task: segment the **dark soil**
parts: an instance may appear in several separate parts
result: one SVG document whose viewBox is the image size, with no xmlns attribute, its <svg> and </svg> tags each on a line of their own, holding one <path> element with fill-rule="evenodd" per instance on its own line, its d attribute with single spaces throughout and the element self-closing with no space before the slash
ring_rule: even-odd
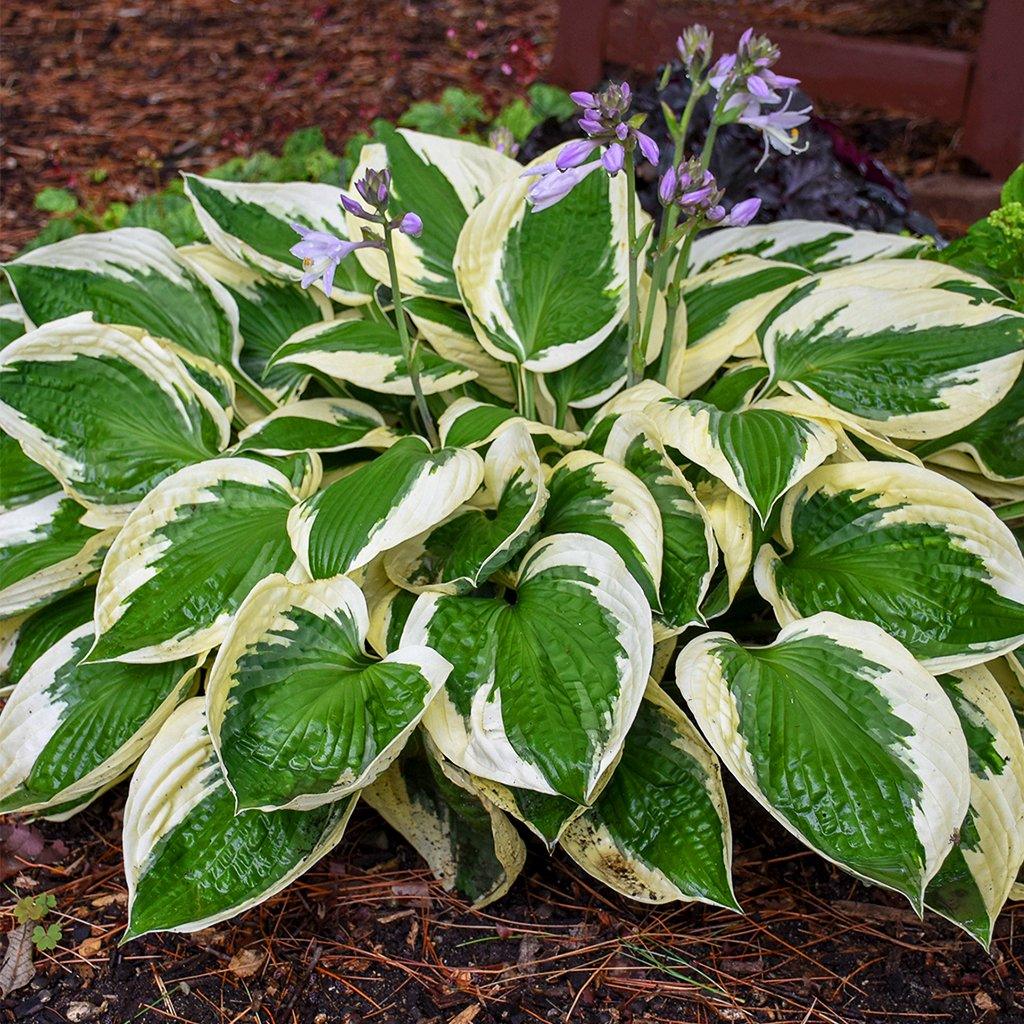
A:
<svg viewBox="0 0 1024 1024">
<path fill-rule="evenodd" d="M 0 1010 L 0 1020 L 39 1024 L 74 1019 L 109 1024 L 168 1021 L 290 1024 L 560 1022 L 607 1024 L 714 1021 L 843 1024 L 854 1021 L 1024 1023 L 1024 911 L 1010 908 L 1001 920 L 990 956 L 958 930 L 931 915 L 921 923 L 903 899 L 853 880 L 800 846 L 733 785 L 729 793 L 736 835 L 735 878 L 745 917 L 695 904 L 649 907 L 628 902 L 599 887 L 560 852 L 549 859 L 535 841 L 522 877 L 504 899 L 482 911 L 472 911 L 433 882 L 410 849 L 369 810 L 359 811 L 340 846 L 288 891 L 237 919 L 193 935 L 144 937 L 118 949 L 127 899 L 120 867 L 119 820 L 123 794 L 113 794 L 69 823 L 37 826 L 48 843 L 36 860 L 61 859 L 53 865 L 7 863 L 8 884 L 19 895 L 47 889 L 55 893 L 65 936 L 53 954 L 36 954 L 39 975 Z"/>
</svg>

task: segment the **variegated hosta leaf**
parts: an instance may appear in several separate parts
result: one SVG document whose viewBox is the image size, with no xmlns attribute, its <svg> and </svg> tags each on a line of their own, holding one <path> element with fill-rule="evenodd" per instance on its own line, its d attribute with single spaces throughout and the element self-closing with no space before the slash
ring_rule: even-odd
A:
<svg viewBox="0 0 1024 1024">
<path fill-rule="evenodd" d="M 165 236 L 149 228 L 126 227 L 106 232 L 82 234 L 30 251 L 4 266 L 28 319 L 38 327 L 83 311 L 92 311 L 96 322 L 133 325 L 155 337 L 169 339 L 190 351 L 225 367 L 235 363 L 241 343 L 237 311 L 231 297 L 209 274 L 182 258 Z"/>
<path fill-rule="evenodd" d="M 1006 305 L 1007 300 L 1004 294 L 981 278 L 932 259 L 873 258 L 866 261 L 827 271 L 818 276 L 816 287 L 826 288 L 859 286 L 898 291 L 934 288 L 966 295 L 976 301 Z"/>
<path fill-rule="evenodd" d="M 659 589 L 661 585 L 665 538 L 659 504 L 643 481 L 619 462 L 591 451 L 568 452 L 555 466 L 548 483 L 549 495 L 542 528 L 545 535 L 577 533 L 594 537 L 610 545 L 620 556 L 630 572 L 643 589 L 649 603 L 656 611 L 660 609 Z"/>
<path fill-rule="evenodd" d="M 702 467 L 722 481 L 752 506 L 764 524 L 777 499 L 836 450 L 835 434 L 817 422 L 770 409 L 748 408 L 733 412 L 723 412 L 708 404 L 694 400 L 664 398 L 646 407 L 645 411 L 653 420 L 665 445 L 677 449 L 690 461 Z"/>
<path fill-rule="evenodd" d="M 36 659 L 18 681 L 0 716 L 0 812 L 37 811 L 77 802 L 117 778 L 138 759 L 163 722 L 191 688 L 198 665 L 195 658 L 155 665 L 103 665 L 79 664 L 93 642 L 93 625 L 87 622 L 66 633 Z"/>
<path fill-rule="evenodd" d="M 625 315 L 627 297 L 628 243 L 626 232 L 626 188 L 623 174 L 610 178 L 600 171 L 587 176 L 565 199 L 538 213 L 525 200 L 532 180 L 516 174 L 494 189 L 469 217 L 458 240 L 454 266 L 460 293 L 482 345 L 497 359 L 519 363 L 532 372 L 550 373 L 566 367 L 598 347 Z M 534 164 L 551 161 L 555 152 L 540 157 Z"/>
<path fill-rule="evenodd" d="M 418 592 L 432 590 L 448 593 L 460 593 L 478 586 L 513 559 L 527 544 L 541 520 L 548 496 L 543 469 L 526 426 L 520 422 L 500 435 L 490 446 L 484 465 L 483 492 L 440 524 L 386 553 L 384 559 L 388 576 L 404 588 Z"/>
<path fill-rule="evenodd" d="M 87 312 L 48 324 L 11 343 L 0 355 L 0 427 L 18 440 L 29 457 L 52 472 L 69 492 L 116 523 L 160 481 L 186 465 L 216 456 L 228 443 L 231 425 L 217 400 L 194 382 L 182 361 L 147 335 L 129 334 L 116 328 L 94 322 Z"/>
<path fill-rule="evenodd" d="M 767 365 L 760 360 L 752 359 L 738 362 L 727 367 L 722 374 L 705 388 L 700 389 L 693 397 L 726 412 L 736 411 L 751 403 L 769 375 Z"/>
<path fill-rule="evenodd" d="M 732 841 L 728 810 L 718 760 L 686 716 L 657 685 L 651 683 L 624 744 L 622 757 L 593 806 L 569 824 L 559 842 L 566 852 L 591 875 L 621 894 L 645 903 L 695 900 L 739 911 L 731 881 Z"/>
<path fill-rule="evenodd" d="M 445 447 L 435 453 L 422 437 L 404 437 L 374 460 L 295 507 L 288 524 L 294 551 L 311 578 L 320 579 L 350 572 L 370 562 L 375 556 L 423 532 L 446 518 L 475 493 L 484 475 L 484 462 L 474 451 Z"/>
<path fill-rule="evenodd" d="M 928 907 L 962 927 L 988 949 L 995 923 L 1024 860 L 1024 743 L 1011 705 L 986 666 L 976 666 L 938 678 L 959 716 L 968 745 L 971 775 L 970 807 L 958 833 L 956 842 L 925 894 Z"/>
<path fill-rule="evenodd" d="M 469 776 L 474 791 L 516 820 L 522 823 L 547 846 L 549 852 L 553 851 L 569 824 L 585 810 L 584 806 L 562 796 L 516 787 L 511 787 L 476 776 Z"/>
<path fill-rule="evenodd" d="M 628 319 L 618 324 L 599 346 L 579 360 L 562 369 L 538 378 L 539 388 L 549 396 L 561 421 L 569 408 L 590 409 L 601 405 L 618 392 L 627 380 L 628 354 Z M 645 360 L 648 366 L 659 358 L 664 339 L 667 317 L 664 295 L 658 292 Z M 685 305 L 679 305 L 674 328 L 674 345 L 685 344 L 687 326 L 687 313 Z M 649 301 L 651 281 L 645 273 L 639 281 L 640 323 L 644 322 Z"/>
<path fill-rule="evenodd" d="M 989 410 L 1006 395 L 1024 365 L 1024 315 L 977 301 L 967 295 L 941 290 L 890 291 L 879 288 L 810 286 L 769 323 L 762 341 L 774 382 L 852 417 L 870 430 L 892 437 L 923 439 L 939 437 L 960 429 Z"/>
<path fill-rule="evenodd" d="M 689 270 L 691 275 L 699 273 L 726 256 L 749 255 L 796 264 L 816 273 L 880 258 L 913 257 L 923 249 L 926 243 L 919 239 L 899 235 L 852 229 L 836 223 L 805 220 L 787 220 L 771 224 L 723 229 L 707 233 L 695 242 L 690 253 Z"/>
<path fill-rule="evenodd" d="M 78 502 L 61 492 L 56 492 L 36 501 L 0 515 L 0 616 L 11 616 L 37 608 L 78 587 L 98 570 L 108 547 L 118 529 L 95 530 L 82 523 L 86 511 Z"/>
<path fill-rule="evenodd" d="M 368 803 L 415 848 L 447 890 L 455 890 L 478 908 L 501 898 L 510 888 L 524 865 L 526 849 L 514 826 L 494 804 L 477 794 L 468 775 L 440 755 L 426 737 L 416 731 L 394 764 L 361 794 Z"/>
<path fill-rule="evenodd" d="M 0 351 L 12 341 L 24 334 L 26 330 L 23 311 L 18 303 L 6 303 L 0 306 Z"/>
<path fill-rule="evenodd" d="M 518 175 L 522 169 L 516 161 L 487 147 L 464 140 L 421 133 L 405 129 L 394 129 L 380 121 L 377 126 L 378 141 L 363 146 L 352 180 L 357 182 L 368 169 L 389 168 L 391 175 L 392 210 L 414 210 L 422 216 L 423 230 L 418 237 L 395 234 L 395 254 L 402 293 L 454 302 L 459 300 L 452 264 L 459 236 L 469 212 L 503 182 Z M 381 250 L 363 249 L 356 254 L 366 271 L 378 281 L 390 286 L 390 276 L 385 254 Z M 348 215 L 349 233 L 355 238 L 364 221 Z"/>
<path fill-rule="evenodd" d="M 675 346 L 669 364 L 666 384 L 675 395 L 686 396 L 708 381 L 714 374 L 740 347 L 753 338 L 765 317 L 809 272 L 796 264 L 771 261 L 752 256 L 738 256 L 714 266 L 684 283 L 682 297 L 687 313 L 688 329 L 684 346 Z"/>
<path fill-rule="evenodd" d="M 784 550 L 779 556 L 768 544 L 761 548 L 755 567 L 755 582 L 782 625 L 827 609 L 877 624 L 902 642 L 933 671 L 947 671 L 980 663 L 1018 646 L 1024 639 L 1024 558 L 1009 530 L 989 508 L 963 488 L 929 469 L 898 463 L 863 462 L 821 466 L 788 494 L 782 507 L 779 531 Z"/>
<path fill-rule="evenodd" d="M 227 457 L 187 467 L 158 485 L 135 509 L 112 544 L 103 565 L 97 587 L 95 623 L 98 637 L 89 655 L 90 661 L 162 662 L 206 652 L 223 641 L 233 615 L 254 585 L 269 574 L 288 570 L 294 561 L 287 530 L 288 516 L 299 496 L 281 472 L 253 459 Z"/>
<path fill-rule="evenodd" d="M 653 422 L 641 414 L 627 413 L 616 420 L 604 449 L 605 456 L 621 464 L 644 484 L 658 507 L 662 523 L 663 543 L 661 578 L 659 590 L 660 620 L 669 631 L 678 632 L 690 625 L 705 623 L 699 609 L 719 560 L 710 518 L 681 472 L 669 458 L 657 437 Z"/>
<path fill-rule="evenodd" d="M 35 501 L 54 491 L 59 485 L 51 473 L 26 455 L 17 440 L 5 432 L 0 431 L 0 513 L 4 513 Z"/>
<path fill-rule="evenodd" d="M 1008 654 L 1003 657 L 990 662 L 986 666 L 995 678 L 1010 704 L 1012 712 L 1024 739 L 1024 667 L 1017 654 Z M 1009 899 L 1017 901 L 1024 900 L 1024 865 L 1022 865 L 1010 890 Z"/>
<path fill-rule="evenodd" d="M 689 643 L 677 660 L 677 682 L 706 738 L 735 777 L 777 820 L 824 857 L 861 878 L 903 893 L 920 913 L 926 886 L 941 866 L 967 811 L 970 787 L 967 746 L 955 711 L 938 683 L 900 643 L 875 626 L 826 612 L 785 626 L 772 646 L 746 649 L 725 633 L 709 633 Z"/>
<path fill-rule="evenodd" d="M 372 782 L 398 754 L 452 667 L 428 647 L 403 647 L 379 661 L 364 654 L 369 623 L 366 603 L 358 587 L 344 576 L 295 584 L 282 575 L 273 575 L 256 586 L 238 610 L 206 682 L 208 729 L 240 809 L 312 808 L 350 794 Z"/>
<path fill-rule="evenodd" d="M 722 554 L 705 600 L 700 609 L 706 620 L 719 616 L 728 610 L 749 573 L 754 562 L 755 538 L 761 531 L 753 510 L 741 497 L 720 481 L 703 488 L 700 497 L 711 523 L 715 540 Z"/>
<path fill-rule="evenodd" d="M 468 772 L 505 784 L 564 796 L 580 804 L 588 801 L 601 777 L 617 757 L 646 685 L 653 649 L 651 611 L 642 591 L 612 547 L 599 540 L 574 533 L 541 540 L 524 557 L 515 590 L 498 597 L 422 594 L 407 619 L 401 643 L 430 645 L 455 666 L 450 677 L 424 718 L 424 725 L 444 755 Z"/>
<path fill-rule="evenodd" d="M 524 424 L 539 446 L 552 443 L 565 447 L 576 447 L 586 438 L 581 432 L 564 430 L 535 421 L 526 420 L 514 409 L 482 402 L 468 397 L 460 397 L 448 406 L 439 418 L 438 427 L 442 444 L 463 448 L 479 448 L 491 443 L 504 432 L 518 423 Z"/>
<path fill-rule="evenodd" d="M 337 452 L 360 448 L 387 448 L 398 439 L 399 434 L 386 425 L 383 416 L 369 404 L 352 399 L 329 397 L 297 401 L 280 407 L 261 419 L 250 424 L 239 433 L 238 452 L 254 451 L 269 455 L 282 456 L 304 451 Z"/>
<path fill-rule="evenodd" d="M 301 261 L 288 251 L 300 239 L 290 224 L 298 223 L 308 228 L 329 232 L 344 239 L 348 237 L 345 215 L 340 203 L 338 189 L 327 184 L 300 182 L 278 183 L 248 183 L 226 181 L 186 174 L 184 178 L 185 193 L 191 200 L 199 222 L 211 243 L 234 261 L 246 264 L 270 276 L 286 281 L 299 282 L 304 273 Z M 344 259 L 337 266 L 331 297 L 346 306 L 364 304 L 371 300 L 373 283 L 356 260 Z"/>
<path fill-rule="evenodd" d="M 286 341 L 274 354 L 268 365 L 271 369 L 282 366 L 296 366 L 379 393 L 412 396 L 413 387 L 397 330 L 389 325 L 369 321 L 340 318 L 302 329 Z M 422 346 L 418 354 L 418 366 L 423 394 L 433 394 L 452 389 L 473 380 L 476 375 L 474 371 L 443 358 Z"/>
<path fill-rule="evenodd" d="M 238 360 L 242 370 L 278 401 L 302 391 L 308 378 L 300 369 L 286 364 L 268 372 L 265 365 L 279 346 L 300 329 L 333 318 L 331 301 L 317 288 L 303 289 L 297 284 L 260 273 L 228 257 L 214 246 L 202 244 L 184 247 L 178 251 L 189 263 L 206 271 L 226 289 L 238 308 L 239 330 L 243 340 Z"/>
<path fill-rule="evenodd" d="M 460 307 L 435 299 L 415 297 L 403 300 L 403 307 L 422 336 L 442 358 L 472 370 L 477 374 L 476 382 L 502 402 L 515 403 L 516 390 L 512 377 L 510 365 L 494 358 L 480 345 L 468 316 Z"/>
<path fill-rule="evenodd" d="M 35 661 L 65 635 L 83 624 L 92 622 L 95 592 L 91 587 L 64 596 L 31 613 L 0 622 L 0 689 L 14 686 L 25 674 Z"/>
<path fill-rule="evenodd" d="M 308 811 L 236 811 L 235 800 L 225 782 L 208 733 L 203 698 L 196 698 L 183 703 L 164 724 L 134 772 L 124 815 L 123 848 L 129 899 L 129 925 L 122 942 L 153 931 L 194 932 L 254 907 L 290 884 L 337 844 L 343 833 L 358 795 Z"/>
<path fill-rule="evenodd" d="M 914 448 L 914 453 L 923 458 L 952 451 L 967 453 L 984 476 L 995 481 L 1024 485 L 1024 369 L 1008 393 L 994 406 L 971 423 L 946 436 L 926 441 Z"/>
</svg>

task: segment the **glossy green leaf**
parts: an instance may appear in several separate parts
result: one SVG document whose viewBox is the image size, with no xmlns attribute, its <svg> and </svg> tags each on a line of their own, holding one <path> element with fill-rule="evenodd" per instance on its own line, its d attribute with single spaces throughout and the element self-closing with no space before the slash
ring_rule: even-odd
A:
<svg viewBox="0 0 1024 1024">
<path fill-rule="evenodd" d="M 242 809 L 312 808 L 360 790 L 385 770 L 401 749 L 450 671 L 450 665 L 428 647 L 402 647 L 380 661 L 366 656 L 365 642 L 369 624 L 366 603 L 358 587 L 344 576 L 298 584 L 276 574 L 257 585 L 238 609 L 205 685 L 210 733 L 228 781 Z"/>
<path fill-rule="evenodd" d="M 195 932 L 251 908 L 283 889 L 334 847 L 341 838 L 357 799 L 357 795 L 307 811 L 236 811 L 234 798 L 224 780 L 207 731 L 204 701 L 200 697 L 182 704 L 163 725 L 135 771 L 125 809 L 123 843 L 129 899 L 129 924 L 122 943 L 156 930 Z"/>
<path fill-rule="evenodd" d="M 456 596 L 431 593 L 420 595 L 407 620 L 401 643 L 430 645 L 455 666 L 444 688 L 429 708 L 423 724 L 445 756 L 468 772 L 508 785 L 564 796 L 578 803 L 586 803 L 606 769 L 616 760 L 644 691 L 653 653 L 651 613 L 642 591 L 614 550 L 604 542 L 578 534 L 564 534 L 538 542 L 524 557 L 515 587 L 500 596 Z"/>
<path fill-rule="evenodd" d="M 967 747 L 955 710 L 934 677 L 924 670 L 903 646 L 874 625 L 825 612 L 785 627 L 773 645 L 757 648 L 742 647 L 726 633 L 709 633 L 694 640 L 678 655 L 676 680 L 705 737 L 734 776 L 778 821 L 823 856 L 861 878 L 903 893 L 920 912 L 926 886 L 944 861 L 968 807 L 970 784 Z"/>
<path fill-rule="evenodd" d="M 825 609 L 879 624 L 933 670 L 944 671 L 978 664 L 1018 646 L 1024 639 L 1024 558 L 1009 530 L 989 508 L 962 487 L 927 469 L 898 463 L 862 462 L 822 466 L 787 494 L 778 527 L 784 551 L 780 556 L 769 546 L 762 547 L 755 568 L 755 582 L 783 625 Z"/>
<path fill-rule="evenodd" d="M 29 321 L 39 326 L 85 311 L 91 311 L 96 322 L 136 326 L 156 338 L 165 338 L 224 367 L 234 364 L 241 344 L 237 310 L 231 297 L 209 274 L 182 258 L 164 235 L 150 229 L 126 227 L 107 232 L 80 234 L 56 243 L 31 250 L 4 266 Z"/>
<path fill-rule="evenodd" d="M 97 640 L 88 657 L 93 661 L 162 662 L 204 653 L 223 641 L 232 617 L 254 585 L 269 574 L 287 571 L 294 561 L 287 530 L 287 518 L 298 497 L 288 480 L 277 470 L 250 458 L 215 459 L 183 470 L 159 484 L 132 513 L 107 553 L 97 586 L 96 613 Z"/>
<path fill-rule="evenodd" d="M 99 324 L 87 312 L 48 324 L 11 343 L 0 355 L 0 427 L 19 441 L 28 456 L 54 474 L 68 492 L 117 523 L 159 482 L 182 467 L 214 456 L 228 444 L 230 424 L 217 400 L 193 381 L 183 362 L 149 336 Z"/>
<path fill-rule="evenodd" d="M 423 438 L 409 436 L 398 441 L 380 456 L 297 506 L 289 519 L 289 529 L 295 553 L 312 578 L 319 579 L 349 572 L 366 564 L 377 555 L 417 535 L 446 518 L 474 494 L 483 478 L 484 462 L 475 452 L 448 447 L 434 452 Z"/>
</svg>

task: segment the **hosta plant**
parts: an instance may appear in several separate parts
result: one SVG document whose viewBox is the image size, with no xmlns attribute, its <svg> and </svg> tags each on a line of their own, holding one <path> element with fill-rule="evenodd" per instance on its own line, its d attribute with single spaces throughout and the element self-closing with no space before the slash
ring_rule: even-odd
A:
<svg viewBox="0 0 1024 1024">
<path fill-rule="evenodd" d="M 66 818 L 130 775 L 123 830 L 131 938 L 155 930 L 195 931 L 272 896 L 337 844 L 360 798 L 410 841 L 444 883 L 479 905 L 505 894 L 523 866 L 527 832 L 620 893 L 645 902 L 698 901 L 739 910 L 731 880 L 732 838 L 721 765 L 785 828 L 837 866 L 949 918 L 986 945 L 1024 859 L 1024 671 L 1013 653 L 1024 641 L 1024 556 L 1011 528 L 1024 497 L 1024 317 L 996 283 L 933 260 L 921 241 L 808 221 L 749 226 L 757 203 L 723 210 L 706 155 L 685 159 L 686 120 L 671 122 L 677 153 L 657 154 L 621 88 L 577 94 L 584 136 L 524 169 L 505 153 L 469 141 L 382 128 L 341 198 L 328 184 L 185 181 L 206 242 L 179 248 L 148 228 L 123 228 L 38 248 L 4 267 L 18 302 L 1 310 L 0 636 L 8 696 L 0 721 L 0 811 Z M 712 62 L 706 33 L 680 40 L 698 95 L 716 89 L 716 125 L 739 119 L 785 152 L 800 150 L 770 43 L 746 35 L 735 53 Z M 631 169 L 641 160 L 662 164 L 664 216 L 657 235 L 636 202 Z"/>
</svg>

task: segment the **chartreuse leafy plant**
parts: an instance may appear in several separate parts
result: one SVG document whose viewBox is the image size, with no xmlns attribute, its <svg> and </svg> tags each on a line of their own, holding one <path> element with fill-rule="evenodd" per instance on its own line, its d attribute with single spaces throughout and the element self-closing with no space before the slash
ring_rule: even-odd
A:
<svg viewBox="0 0 1024 1024">
<path fill-rule="evenodd" d="M 1005 280 L 931 259 L 922 241 L 803 221 L 748 226 L 757 203 L 726 209 L 705 161 L 685 158 L 686 118 L 670 122 L 676 153 L 658 155 L 621 85 L 576 95 L 584 136 L 523 169 L 509 155 L 466 140 L 381 128 L 344 193 L 313 182 L 240 183 L 193 175 L 185 187 L 206 239 L 180 248 L 143 226 L 57 242 L 5 265 L 18 302 L 0 308 L 0 685 L 11 689 L 0 719 L 0 810 L 66 818 L 131 774 L 123 827 L 131 938 L 156 930 L 195 931 L 267 900 L 336 845 L 360 796 L 417 849 L 443 884 L 482 905 L 515 883 L 530 835 L 620 893 L 645 902 L 700 901 L 738 911 L 722 765 L 784 828 L 840 868 L 945 916 L 986 945 L 1024 862 L 1024 677 L 1015 653 L 1024 643 L 1023 317 Z M 737 120 L 783 152 L 797 151 L 805 112 L 789 110 L 771 43 L 747 33 L 735 52 L 712 62 L 709 34 L 694 29 L 680 43 L 698 94 L 714 93 L 713 129 Z M 664 162 L 661 232 L 638 209 L 631 170 L 638 159 Z"/>
</svg>

